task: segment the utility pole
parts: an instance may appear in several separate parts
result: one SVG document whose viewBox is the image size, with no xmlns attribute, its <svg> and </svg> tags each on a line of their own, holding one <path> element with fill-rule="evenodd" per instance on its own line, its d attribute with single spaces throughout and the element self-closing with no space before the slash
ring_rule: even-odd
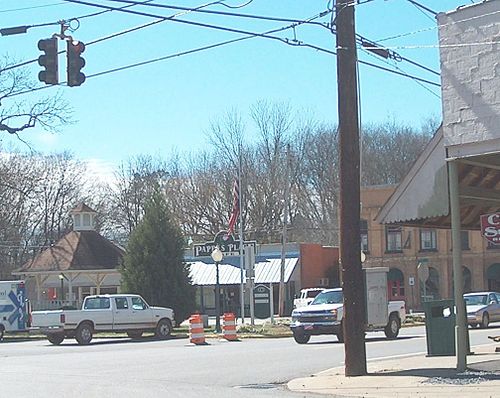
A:
<svg viewBox="0 0 500 398">
<path fill-rule="evenodd" d="M 343 318 L 345 361 L 345 376 L 359 376 L 367 374 L 365 339 L 365 296 L 360 251 L 360 163 L 359 136 L 358 100 L 357 89 L 357 60 L 355 34 L 354 2 L 350 0 L 336 0 L 337 56 L 338 108 L 339 128 L 340 176 L 340 252 L 345 310 Z"/>
<path fill-rule="evenodd" d="M 286 163 L 285 178 L 284 201 L 284 206 L 283 225 L 282 236 L 281 259 L 280 273 L 279 294 L 279 316 L 282 317 L 285 315 L 285 284 L 284 280 L 285 270 L 286 250 L 287 234 L 288 212 L 290 177 L 290 146 L 288 143 L 286 151 Z"/>
</svg>

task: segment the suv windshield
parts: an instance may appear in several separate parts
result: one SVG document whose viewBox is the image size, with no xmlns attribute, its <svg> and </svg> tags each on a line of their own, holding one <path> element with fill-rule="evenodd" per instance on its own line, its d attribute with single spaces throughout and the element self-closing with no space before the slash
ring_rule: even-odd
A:
<svg viewBox="0 0 500 398">
<path fill-rule="evenodd" d="M 340 291 L 332 291 L 322 292 L 316 296 L 316 298 L 312 301 L 311 305 L 324 304 L 342 304 L 343 302 L 343 295 L 342 291 L 338 290 Z"/>
</svg>

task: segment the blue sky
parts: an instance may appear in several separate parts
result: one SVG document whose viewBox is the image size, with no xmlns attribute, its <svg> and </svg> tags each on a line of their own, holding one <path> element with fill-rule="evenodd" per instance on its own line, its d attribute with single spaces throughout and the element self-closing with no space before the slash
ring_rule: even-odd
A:
<svg viewBox="0 0 500 398">
<path fill-rule="evenodd" d="M 255 38 L 218 48 L 89 79 L 80 87 L 51 88 L 33 93 L 35 97 L 60 91 L 73 108 L 76 123 L 65 127 L 57 134 L 47 133 L 36 127 L 23 136 L 35 149 L 44 152 L 69 150 L 79 158 L 115 164 L 139 154 L 167 156 L 172 150 L 195 151 L 206 148 L 206 133 L 212 120 L 235 108 L 246 118 L 250 107 L 260 100 L 289 103 L 296 111 L 328 123 L 337 122 L 336 65 L 334 56 L 307 48 L 290 46 L 274 40 Z M 126 35 L 88 46 L 84 54 L 86 65 L 83 71 L 87 75 L 235 38 L 241 35 L 167 21 Z M 436 22 L 431 15 L 419 9 L 406 0 L 375 0 L 356 6 L 357 33 L 376 41 L 395 36 L 400 37 L 382 42 L 401 55 L 438 71 L 439 63 Z M 441 115 L 440 88 L 426 85 L 427 90 L 412 80 L 366 66 L 360 65 L 361 117 L 363 123 L 378 122 L 392 118 L 419 126 L 425 117 Z M 0 28 L 22 25 L 40 24 L 84 15 L 101 10 L 82 5 L 70 4 L 60 0 L 0 0 Z M 299 19 L 304 20 L 327 9 L 327 1 L 309 0 L 254 0 L 248 5 L 234 11 L 220 5 L 213 5 L 205 9 Z M 80 20 L 80 28 L 71 34 L 84 43 L 154 20 L 151 18 L 114 11 L 106 14 Z M 34 59 L 40 55 L 37 46 L 37 41 L 59 31 L 57 25 L 29 29 L 27 34 L 0 37 L 1 53 L 19 61 Z M 284 26 L 289 23 L 252 20 L 190 13 L 181 17 L 187 20 L 213 24 L 255 32 L 262 32 Z M 302 26 L 295 29 L 296 39 L 333 51 L 336 39 L 328 30 L 317 26 Z M 439 78 L 406 62 L 389 61 L 389 66 L 379 58 L 359 51 L 359 59 L 394 69 L 394 65 L 406 72 L 439 83 Z M 471 0 L 418 0 L 424 5 L 437 12 L 449 11 L 461 5 L 470 4 Z M 193 7 L 201 5 L 202 1 L 155 0 L 154 3 Z M 175 11 L 143 6 L 129 9 L 166 16 L 172 15 Z M 249 140 L 253 139 L 256 130 L 248 119 L 247 132 Z M 28 69 L 35 80 L 41 67 L 34 63 Z M 123 4 L 98 0 L 86 1 L 118 7 Z M 226 4 L 236 6 L 247 0 L 227 0 Z M 293 30 L 280 34 L 281 37 L 294 38 Z M 60 80 L 65 80 L 63 63 L 60 72 Z M 1 137 L 5 144 L 10 140 L 5 137 Z M 328 22 L 329 16 L 318 20 Z"/>
</svg>

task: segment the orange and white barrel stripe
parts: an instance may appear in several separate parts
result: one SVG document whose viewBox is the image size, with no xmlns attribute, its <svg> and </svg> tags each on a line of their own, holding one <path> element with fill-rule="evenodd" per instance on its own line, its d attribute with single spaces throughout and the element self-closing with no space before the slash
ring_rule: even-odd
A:
<svg viewBox="0 0 500 398">
<path fill-rule="evenodd" d="M 235 315 L 232 313 L 224 313 L 223 318 L 223 336 L 226 340 L 230 341 L 234 341 L 238 339 L 237 337 L 236 328 L 236 322 Z"/>
<path fill-rule="evenodd" d="M 193 314 L 189 319 L 190 342 L 197 345 L 205 344 L 205 337 L 202 318 L 199 314 Z"/>
</svg>

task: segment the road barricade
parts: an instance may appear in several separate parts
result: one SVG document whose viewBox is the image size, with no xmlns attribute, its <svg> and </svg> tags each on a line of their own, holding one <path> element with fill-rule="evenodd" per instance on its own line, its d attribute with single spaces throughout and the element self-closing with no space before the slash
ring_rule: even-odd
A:
<svg viewBox="0 0 500 398">
<path fill-rule="evenodd" d="M 198 314 L 193 314 L 189 319 L 189 324 L 190 342 L 197 345 L 201 345 L 206 344 L 202 317 Z"/>
<path fill-rule="evenodd" d="M 223 338 L 229 341 L 234 341 L 238 340 L 237 334 L 236 331 L 236 319 L 234 313 L 224 313 L 223 318 Z"/>
</svg>

